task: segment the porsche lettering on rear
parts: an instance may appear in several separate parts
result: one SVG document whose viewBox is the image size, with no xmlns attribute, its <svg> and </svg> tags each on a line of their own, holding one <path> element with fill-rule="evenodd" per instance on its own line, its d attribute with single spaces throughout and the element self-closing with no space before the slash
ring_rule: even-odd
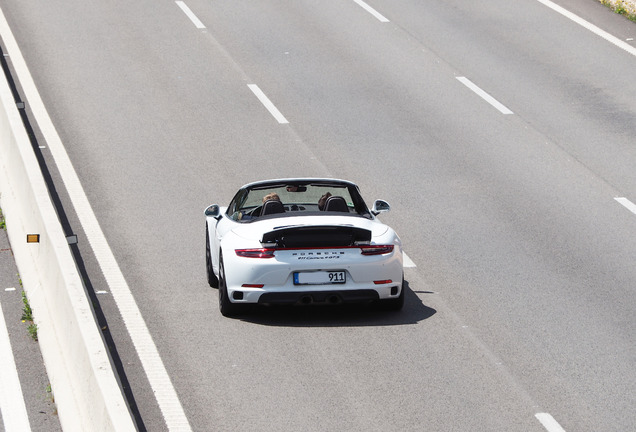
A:
<svg viewBox="0 0 636 432">
<path fill-rule="evenodd" d="M 316 252 L 315 255 L 320 256 L 327 256 L 342 255 L 345 253 L 343 252 Z M 300 253 L 294 253 L 291 255 L 296 256 L 300 255 L 301 257 L 306 256 L 312 256 L 315 254 L 312 252 L 307 252 L 309 253 L 302 252 Z"/>
</svg>

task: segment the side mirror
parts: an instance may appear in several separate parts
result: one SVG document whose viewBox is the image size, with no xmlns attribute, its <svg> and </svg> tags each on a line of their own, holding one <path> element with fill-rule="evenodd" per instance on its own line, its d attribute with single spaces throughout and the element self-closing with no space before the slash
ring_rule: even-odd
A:
<svg viewBox="0 0 636 432">
<path fill-rule="evenodd" d="M 218 219 L 220 215 L 220 208 L 218 205 L 214 204 L 207 207 L 204 212 L 205 216 L 212 217 Z"/>
<path fill-rule="evenodd" d="M 381 213 L 384 213 L 390 211 L 390 207 L 389 203 L 383 200 L 376 200 L 373 205 L 371 212 L 376 216 Z"/>
</svg>

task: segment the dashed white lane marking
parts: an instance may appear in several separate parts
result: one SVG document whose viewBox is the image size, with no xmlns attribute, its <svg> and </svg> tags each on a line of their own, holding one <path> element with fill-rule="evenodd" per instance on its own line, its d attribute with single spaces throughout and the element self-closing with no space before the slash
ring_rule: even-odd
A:
<svg viewBox="0 0 636 432">
<path fill-rule="evenodd" d="M 16 431 L 29 431 L 31 430 L 25 404 L 8 333 L 1 305 L 0 306 L 0 394 L 0 411 L 2 414 L 4 428 L 7 432 Z"/>
<path fill-rule="evenodd" d="M 198 29 L 205 29 L 206 27 L 183 1 L 177 1 L 175 2 Z"/>
<path fill-rule="evenodd" d="M 456 77 L 459 81 L 475 93 L 502 113 L 502 114 L 507 115 L 513 114 L 513 112 L 494 98 L 487 93 L 472 82 L 468 78 L 464 77 Z"/>
<path fill-rule="evenodd" d="M 416 265 L 410 258 L 407 254 L 403 252 L 403 267 L 406 268 L 413 268 L 417 267 Z"/>
<path fill-rule="evenodd" d="M 364 9 L 371 14 L 377 19 L 381 22 L 385 23 L 390 22 L 388 19 L 378 12 L 373 8 L 363 1 L 361 0 L 353 0 L 353 1 Z"/>
<path fill-rule="evenodd" d="M 636 48 L 619 39 L 587 21 L 549 0 L 536 0 L 585 28 L 620 48 L 626 51 L 631 55 L 636 56 Z"/>
<path fill-rule="evenodd" d="M 622 205 L 633 213 L 636 214 L 636 205 L 626 198 L 622 197 L 613 198 Z"/>
<path fill-rule="evenodd" d="M 9 288 L 5 288 L 6 293 L 7 292 L 14 291 L 17 289 L 14 287 L 7 287 Z"/>
<path fill-rule="evenodd" d="M 534 416 L 538 419 L 548 432 L 566 432 L 560 425 L 550 414 L 546 413 L 538 413 Z"/>
<path fill-rule="evenodd" d="M 281 124 L 285 124 L 289 123 L 285 117 L 282 114 L 269 99 L 256 84 L 248 84 L 249 88 L 275 119 Z"/>
<path fill-rule="evenodd" d="M 119 310 L 169 430 L 191 431 L 190 425 L 168 374 L 135 300 L 101 228 L 64 146 L 46 109 L 21 52 L 4 16 L 0 9 L 0 32 L 25 95 L 30 105 L 34 117 L 49 148 L 75 210 Z"/>
</svg>

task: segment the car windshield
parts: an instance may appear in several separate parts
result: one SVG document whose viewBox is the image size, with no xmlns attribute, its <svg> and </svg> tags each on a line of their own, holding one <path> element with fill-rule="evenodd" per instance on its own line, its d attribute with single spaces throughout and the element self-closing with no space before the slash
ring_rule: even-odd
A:
<svg viewBox="0 0 636 432">
<path fill-rule="evenodd" d="M 355 215 L 370 217 L 369 212 L 355 186 L 341 183 L 281 183 L 273 184 L 257 185 L 251 188 L 242 189 L 234 198 L 228 209 L 228 216 L 237 221 L 246 222 L 259 218 L 270 217 L 334 213 L 342 215 Z M 279 201 L 281 205 L 275 203 L 265 204 L 266 201 Z"/>
</svg>

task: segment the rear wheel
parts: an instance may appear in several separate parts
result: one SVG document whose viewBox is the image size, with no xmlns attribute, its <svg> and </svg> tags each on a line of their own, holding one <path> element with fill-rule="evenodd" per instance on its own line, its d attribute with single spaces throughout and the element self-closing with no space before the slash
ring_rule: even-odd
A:
<svg viewBox="0 0 636 432">
<path fill-rule="evenodd" d="M 402 278 L 402 282 L 400 295 L 396 298 L 384 299 L 379 301 L 379 305 L 382 310 L 393 311 L 398 311 L 402 309 L 404 304 L 405 290 L 404 278 Z"/>
<path fill-rule="evenodd" d="M 228 295 L 227 286 L 225 277 L 225 273 L 223 261 L 221 256 L 219 260 L 219 309 L 222 315 L 228 317 L 233 317 L 239 315 L 247 311 L 247 305 L 241 304 L 232 303 Z"/>
<path fill-rule="evenodd" d="M 219 281 L 213 271 L 211 255 L 209 236 L 209 231 L 206 225 L 206 263 L 207 279 L 210 286 L 217 289 L 219 285 Z"/>
</svg>

